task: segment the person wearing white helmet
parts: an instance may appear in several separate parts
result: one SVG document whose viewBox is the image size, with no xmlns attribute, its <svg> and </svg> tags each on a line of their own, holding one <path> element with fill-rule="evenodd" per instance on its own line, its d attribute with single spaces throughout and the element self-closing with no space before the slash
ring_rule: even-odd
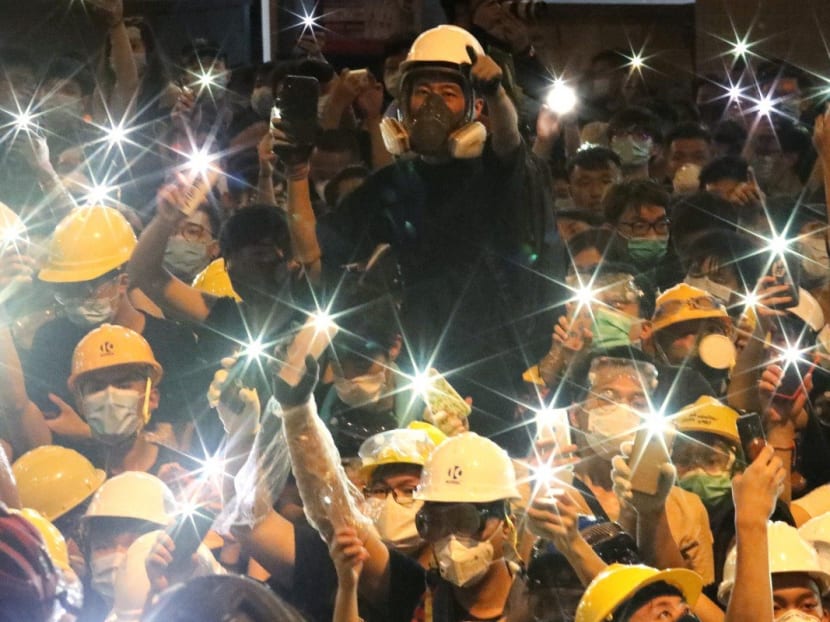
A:
<svg viewBox="0 0 830 622">
<path fill-rule="evenodd" d="M 549 182 L 536 176 L 533 158 L 522 141 L 517 124 L 517 113 L 502 83 L 503 71 L 471 33 L 454 25 L 442 25 L 423 32 L 412 45 L 401 69 L 398 119 L 385 118 L 381 125 L 386 147 L 396 155 L 412 154 L 372 174 L 361 186 L 348 195 L 322 225 L 343 241 L 341 248 L 324 248 L 324 259 L 334 267 L 369 255 L 378 244 L 389 244 L 401 266 L 405 303 L 400 314 L 404 335 L 419 335 L 408 343 L 415 362 L 430 360 L 430 367 L 457 370 L 449 380 L 462 396 L 473 396 L 480 433 L 502 429 L 504 413 L 513 411 L 509 398 L 519 388 L 509 372 L 509 353 L 521 351 L 516 332 L 507 328 L 507 318 L 527 318 L 529 333 L 535 328 L 533 312 L 523 310 L 545 285 L 524 271 L 519 279 L 516 266 L 532 267 L 541 264 L 544 208 L 550 209 Z M 480 122 L 486 107 L 488 129 Z"/>
<path fill-rule="evenodd" d="M 90 570 L 85 608 L 92 612 L 97 610 L 104 614 L 112 608 L 116 573 L 130 546 L 139 536 L 153 530 L 165 527 L 175 518 L 176 502 L 172 492 L 160 479 L 146 473 L 129 471 L 105 481 L 94 495 L 82 520 L 82 528 L 85 536 L 84 547 Z"/>
</svg>

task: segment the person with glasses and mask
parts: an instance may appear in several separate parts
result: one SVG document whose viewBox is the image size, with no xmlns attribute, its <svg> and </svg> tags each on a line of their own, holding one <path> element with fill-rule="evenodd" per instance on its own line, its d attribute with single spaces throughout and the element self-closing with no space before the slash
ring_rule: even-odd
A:
<svg viewBox="0 0 830 622">
<path fill-rule="evenodd" d="M 165 252 L 163 266 L 172 274 L 186 283 L 191 283 L 197 275 L 209 265 L 219 255 L 219 246 L 217 238 L 221 223 L 218 211 L 209 203 L 205 202 L 200 205 L 194 213 L 178 224 L 174 234 L 169 239 Z"/>
</svg>

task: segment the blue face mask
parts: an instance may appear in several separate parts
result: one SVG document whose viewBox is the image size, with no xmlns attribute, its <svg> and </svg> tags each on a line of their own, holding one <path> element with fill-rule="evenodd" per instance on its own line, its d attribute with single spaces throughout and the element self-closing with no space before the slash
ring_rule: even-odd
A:
<svg viewBox="0 0 830 622">
<path fill-rule="evenodd" d="M 667 252 L 668 238 L 630 238 L 627 243 L 628 254 L 633 261 L 641 266 L 658 262 L 664 258 Z"/>
<path fill-rule="evenodd" d="M 207 267 L 211 260 L 208 252 L 207 245 L 199 241 L 189 241 L 181 238 L 173 237 L 168 242 L 164 257 L 163 265 L 169 271 L 189 284 L 197 274 Z"/>
<path fill-rule="evenodd" d="M 630 332 L 635 319 L 625 314 L 607 307 L 602 306 L 595 309 L 593 313 L 593 323 L 591 329 L 593 336 L 593 345 L 604 348 L 630 344 Z"/>
<path fill-rule="evenodd" d="M 678 484 L 681 488 L 698 496 L 707 507 L 712 507 L 727 495 L 731 493 L 731 479 L 728 473 L 724 473 L 717 475 L 708 474 L 701 469 L 695 469 L 680 478 Z"/>
</svg>

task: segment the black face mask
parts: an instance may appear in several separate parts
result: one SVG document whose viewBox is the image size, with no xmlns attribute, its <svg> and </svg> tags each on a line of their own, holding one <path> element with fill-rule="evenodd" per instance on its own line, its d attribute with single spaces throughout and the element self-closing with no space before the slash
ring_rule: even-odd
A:
<svg viewBox="0 0 830 622">
<path fill-rule="evenodd" d="M 418 154 L 430 156 L 440 156 L 448 154 L 448 136 L 458 127 L 458 121 L 441 96 L 434 93 L 430 93 L 409 122 L 409 129 L 411 149 Z"/>
</svg>

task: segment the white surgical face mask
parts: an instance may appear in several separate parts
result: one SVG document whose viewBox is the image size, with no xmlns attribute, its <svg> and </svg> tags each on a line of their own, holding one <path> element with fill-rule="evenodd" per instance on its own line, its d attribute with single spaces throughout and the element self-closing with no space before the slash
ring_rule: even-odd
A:
<svg viewBox="0 0 830 622">
<path fill-rule="evenodd" d="M 204 242 L 187 240 L 177 237 L 171 237 L 168 242 L 164 256 L 163 265 L 169 271 L 186 282 L 191 282 L 196 275 L 208 266 L 210 262 L 207 246 Z"/>
<path fill-rule="evenodd" d="M 336 376 L 334 380 L 334 388 L 340 400 L 349 406 L 355 407 L 370 404 L 377 403 L 380 399 L 386 380 L 385 372 L 381 371 L 374 374 L 368 374 L 349 379 Z"/>
<path fill-rule="evenodd" d="M 776 618 L 775 617 L 775 622 L 815 622 L 820 619 L 819 617 L 810 615 L 798 609 L 789 609 L 782 615 Z"/>
<path fill-rule="evenodd" d="M 102 442 L 109 444 L 116 444 L 135 435 L 140 426 L 141 420 L 139 408 L 142 397 L 141 393 L 135 390 L 118 388 L 110 386 L 103 390 L 84 396 L 82 400 L 83 413 L 91 429 L 93 437 Z"/>
<path fill-rule="evenodd" d="M 494 556 L 494 549 L 489 540 L 481 542 L 473 538 L 451 536 L 440 539 L 435 545 L 435 553 L 438 563 L 440 574 L 442 578 L 459 587 L 465 587 L 473 585 L 481 581 L 488 571 Z"/>
<path fill-rule="evenodd" d="M 423 505 L 423 501 L 416 501 L 408 506 L 403 506 L 396 501 L 390 493 L 384 500 L 373 498 L 367 501 L 368 511 L 381 538 L 386 544 L 403 553 L 407 554 L 415 551 L 423 545 L 424 541 L 417 532 L 415 517 Z"/>
<path fill-rule="evenodd" d="M 92 327 L 111 320 L 115 314 L 115 308 L 114 299 L 102 298 L 91 298 L 78 305 L 65 305 L 64 309 L 66 316 L 72 323 L 82 327 Z"/>
<path fill-rule="evenodd" d="M 691 286 L 705 291 L 720 302 L 725 305 L 729 304 L 732 296 L 732 289 L 725 285 L 717 283 L 707 276 L 697 277 L 686 276 L 684 282 Z"/>
<path fill-rule="evenodd" d="M 806 276 L 810 279 L 819 279 L 823 277 L 827 277 L 830 270 L 830 258 L 828 258 L 827 248 L 824 238 L 809 237 L 799 240 L 799 245 L 801 252 L 804 256 L 801 260 L 802 268 Z"/>
<path fill-rule="evenodd" d="M 600 456 L 609 460 L 620 452 L 620 443 L 633 440 L 636 428 L 640 425 L 642 418 L 636 411 L 623 404 L 610 404 L 588 410 L 588 421 L 586 435 L 587 440 L 591 448 Z"/>
<path fill-rule="evenodd" d="M 640 166 L 647 163 L 650 159 L 653 142 L 651 138 L 643 140 L 639 140 L 629 135 L 613 136 L 611 143 L 612 150 L 619 156 L 623 166 Z"/>
<path fill-rule="evenodd" d="M 110 604 L 114 601 L 114 590 L 116 575 L 119 567 L 121 563 L 126 556 L 126 550 L 120 549 L 112 552 L 97 555 L 93 554 L 91 565 L 92 576 L 91 580 L 93 589 L 97 592 Z"/>
</svg>

